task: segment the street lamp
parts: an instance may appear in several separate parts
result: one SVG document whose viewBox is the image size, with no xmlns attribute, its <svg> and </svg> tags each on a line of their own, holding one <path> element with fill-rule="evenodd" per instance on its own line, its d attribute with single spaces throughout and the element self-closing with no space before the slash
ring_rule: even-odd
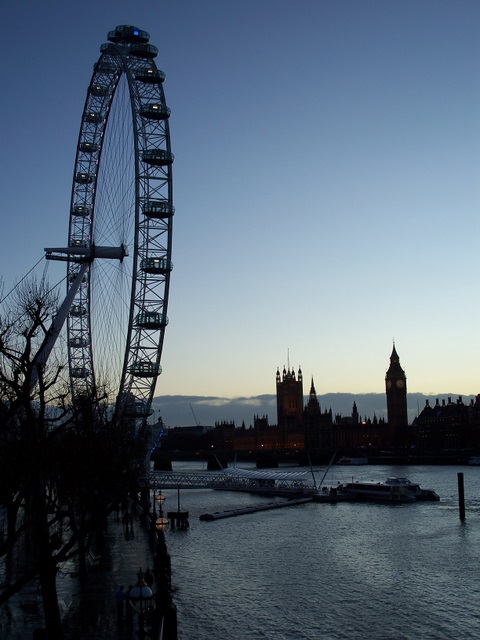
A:
<svg viewBox="0 0 480 640">
<path fill-rule="evenodd" d="M 163 517 L 162 513 L 155 521 L 155 525 L 157 532 L 163 532 L 168 529 L 169 526 L 169 522 L 167 518 Z"/>
<path fill-rule="evenodd" d="M 144 639 L 145 635 L 144 621 L 145 615 L 152 607 L 154 603 L 154 594 L 151 588 L 145 583 L 144 574 L 141 567 L 137 575 L 138 579 L 136 585 L 130 590 L 129 595 L 130 603 L 135 612 L 138 614 L 139 624 L 139 637 Z"/>
<path fill-rule="evenodd" d="M 160 515 L 162 510 L 162 505 L 165 499 L 165 497 L 162 493 L 160 488 L 158 495 L 155 489 L 154 488 L 153 495 L 153 514 L 154 520 L 157 516 L 157 507 L 160 511 Z"/>
<path fill-rule="evenodd" d="M 157 504 L 159 511 L 159 517 L 155 519 L 155 526 L 158 533 L 163 532 L 168 528 L 169 524 L 168 519 L 164 517 L 163 510 L 163 503 L 165 500 L 165 496 L 160 492 L 155 496 L 155 500 Z"/>
</svg>

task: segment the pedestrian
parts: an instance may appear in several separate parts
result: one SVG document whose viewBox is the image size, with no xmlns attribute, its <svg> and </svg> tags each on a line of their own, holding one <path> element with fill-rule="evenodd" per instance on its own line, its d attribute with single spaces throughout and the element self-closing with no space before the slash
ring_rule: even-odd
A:
<svg viewBox="0 0 480 640">
<path fill-rule="evenodd" d="M 145 573 L 144 578 L 144 579 L 148 587 L 152 588 L 154 582 L 154 578 L 153 574 L 149 568 L 148 567 Z"/>
<path fill-rule="evenodd" d="M 124 585 L 121 585 L 117 591 L 116 590 L 115 598 L 117 606 L 117 613 L 118 619 L 122 619 L 123 617 L 124 605 L 125 600 Z"/>
<path fill-rule="evenodd" d="M 132 622 L 133 614 L 133 608 L 131 602 L 130 593 L 133 588 L 133 585 L 129 585 L 125 595 L 126 617 L 127 624 Z"/>
</svg>

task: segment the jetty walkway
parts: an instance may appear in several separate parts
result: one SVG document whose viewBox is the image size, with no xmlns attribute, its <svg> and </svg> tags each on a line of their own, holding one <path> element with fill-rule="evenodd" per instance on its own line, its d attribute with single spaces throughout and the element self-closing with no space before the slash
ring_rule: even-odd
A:
<svg viewBox="0 0 480 640">
<path fill-rule="evenodd" d="M 308 472 L 304 471 L 270 471 L 248 470 L 229 468 L 218 472 L 192 473 L 154 471 L 149 474 L 149 486 L 151 490 L 159 490 L 167 488 L 191 489 L 208 488 L 218 490 L 239 491 L 272 495 L 279 495 L 287 497 L 300 496 L 311 496 L 317 492 L 311 483 L 307 482 Z"/>
<path fill-rule="evenodd" d="M 220 512 L 207 513 L 200 515 L 200 520 L 206 521 L 210 521 L 250 514 L 268 510 L 276 509 L 304 504 L 313 501 L 313 498 L 309 497 L 293 499 L 283 502 L 277 502 L 265 504 L 254 505 Z"/>
</svg>

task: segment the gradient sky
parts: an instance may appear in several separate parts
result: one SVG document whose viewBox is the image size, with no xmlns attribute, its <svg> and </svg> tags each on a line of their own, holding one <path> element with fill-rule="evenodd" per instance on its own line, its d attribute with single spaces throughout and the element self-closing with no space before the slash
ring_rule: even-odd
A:
<svg viewBox="0 0 480 640">
<path fill-rule="evenodd" d="M 3 232 L 0 237 L 0 268 L 7 290 L 43 256 L 43 247 L 65 245 L 75 150 L 86 91 L 101 43 L 117 24 L 132 24 L 149 32 L 160 53 L 155 62 L 166 74 L 165 91 L 170 108 L 176 209 L 169 319 L 157 393 L 230 397 L 274 393 L 276 366 L 301 366 L 307 382 L 313 375 L 318 392 L 383 392 L 393 338 L 412 393 L 480 393 L 479 199 L 480 3 L 476 0 L 222 0 L 116 1 L 16 0 L 2 6 L 1 188 Z M 54 269 L 48 275 L 52 282 L 61 277 Z"/>
</svg>

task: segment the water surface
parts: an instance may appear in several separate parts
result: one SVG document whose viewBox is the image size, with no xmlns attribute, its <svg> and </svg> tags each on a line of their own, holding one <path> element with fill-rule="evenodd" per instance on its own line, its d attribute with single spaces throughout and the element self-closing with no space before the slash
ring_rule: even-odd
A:
<svg viewBox="0 0 480 640">
<path fill-rule="evenodd" d="M 358 503 L 320 504 L 313 503 L 210 522 L 199 521 L 200 514 L 266 501 L 261 497 L 240 493 L 193 490 L 181 492 L 182 508 L 190 511 L 190 529 L 186 532 L 168 531 L 167 542 L 172 556 L 174 599 L 178 608 L 179 640 L 255 640 L 266 638 L 280 640 L 364 640 L 406 640 L 480 637 L 480 467 L 399 467 L 370 466 L 353 468 L 333 467 L 326 479 L 327 484 L 350 479 L 381 481 L 388 476 L 405 476 L 427 488 L 434 488 L 441 497 L 441 502 L 392 505 Z M 466 521 L 461 523 L 458 516 L 457 471 L 462 471 L 465 477 Z M 177 492 L 167 492 L 166 509 L 177 509 Z M 319 480 L 323 476 L 324 468 L 315 472 Z"/>
</svg>

